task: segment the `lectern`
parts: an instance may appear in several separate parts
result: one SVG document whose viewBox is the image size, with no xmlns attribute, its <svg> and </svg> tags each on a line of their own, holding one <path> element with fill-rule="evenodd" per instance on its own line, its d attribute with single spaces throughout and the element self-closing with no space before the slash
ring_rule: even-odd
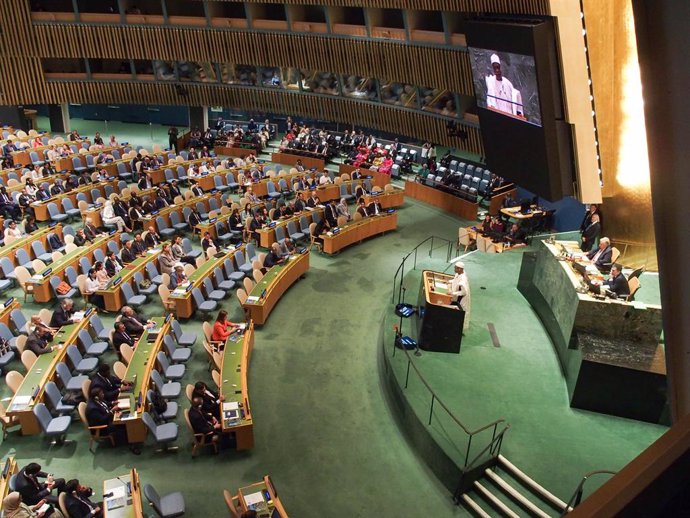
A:
<svg viewBox="0 0 690 518">
<path fill-rule="evenodd" d="M 423 270 L 418 302 L 419 309 L 417 313 L 417 335 L 420 348 L 429 351 L 440 352 L 459 353 L 462 339 L 462 335 L 465 313 L 461 308 L 451 304 L 451 296 L 448 291 L 448 287 L 453 276 L 433 271 Z"/>
</svg>

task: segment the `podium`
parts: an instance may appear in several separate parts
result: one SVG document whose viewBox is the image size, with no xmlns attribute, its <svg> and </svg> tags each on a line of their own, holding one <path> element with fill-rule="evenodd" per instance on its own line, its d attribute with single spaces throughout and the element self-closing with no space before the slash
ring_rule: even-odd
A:
<svg viewBox="0 0 690 518">
<path fill-rule="evenodd" d="M 436 352 L 459 353 L 461 344 L 465 312 L 455 305 L 451 305 L 451 296 L 448 292 L 448 286 L 453 277 L 443 273 L 425 270 L 422 275 L 418 301 L 417 324 L 418 345 L 423 350 Z"/>
</svg>

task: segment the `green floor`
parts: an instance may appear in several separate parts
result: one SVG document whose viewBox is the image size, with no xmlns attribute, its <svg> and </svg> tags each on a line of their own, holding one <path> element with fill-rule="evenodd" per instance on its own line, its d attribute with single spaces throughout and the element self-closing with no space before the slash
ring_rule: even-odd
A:
<svg viewBox="0 0 690 518">
<path fill-rule="evenodd" d="M 287 511 L 294 517 L 413 516 L 465 516 L 404 438 L 385 400 L 378 371 L 376 340 L 383 311 L 389 302 L 393 274 L 404 254 L 432 233 L 454 241 L 460 221 L 426 205 L 408 200 L 400 211 L 398 231 L 353 247 L 333 258 L 313 253 L 307 277 L 292 287 L 275 308 L 267 324 L 257 331 L 249 378 L 249 390 L 254 418 L 255 449 L 239 454 L 230 450 L 216 456 L 205 453 L 192 460 L 188 433 L 180 414 L 180 450 L 177 454 L 157 455 L 150 444 L 139 457 L 124 449 L 99 448 L 95 456 L 88 452 L 85 432 L 78 421 L 73 424 L 70 436 L 78 443 L 50 449 L 40 438 L 11 434 L 0 451 L 15 452 L 21 465 L 36 459 L 57 476 L 79 476 L 82 481 L 99 487 L 102 480 L 136 466 L 143 482 L 153 483 L 161 492 L 183 490 L 189 516 L 227 516 L 221 490 L 238 488 L 271 473 Z M 419 366 L 450 407 L 473 426 L 502 416 L 513 424 L 504 446 L 504 454 L 561 497 L 568 496 L 582 474 L 591 469 L 620 467 L 665 430 L 661 427 L 571 410 L 554 351 L 536 316 L 515 289 L 520 254 L 515 253 L 492 256 L 473 254 L 466 258 L 473 289 L 473 323 L 459 356 L 423 354 Z M 201 379 L 210 382 L 204 349 L 198 344 L 188 365 L 185 383 Z M 128 125 L 117 138 L 148 146 L 149 126 Z M 495 350 L 488 339 L 485 322 L 495 323 L 502 347 Z M 234 294 L 222 304 L 236 320 L 242 315 Z M 72 126 L 91 136 L 97 123 L 74 121 Z M 144 309 L 148 316 L 160 315 L 163 307 L 156 300 Z M 182 323 L 186 331 L 202 332 L 199 319 Z M 26 313 L 31 314 L 38 306 L 28 303 Z M 1 384 L 3 398 L 9 394 L 5 384 Z M 164 131 L 159 142 L 166 142 Z"/>
</svg>

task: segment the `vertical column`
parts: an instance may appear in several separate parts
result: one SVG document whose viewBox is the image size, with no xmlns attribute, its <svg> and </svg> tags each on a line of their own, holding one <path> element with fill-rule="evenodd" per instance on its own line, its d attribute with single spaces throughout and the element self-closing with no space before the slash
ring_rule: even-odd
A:
<svg viewBox="0 0 690 518">
<path fill-rule="evenodd" d="M 690 205 L 687 198 L 690 193 L 690 176 L 686 173 L 690 159 L 690 112 L 685 85 L 690 84 L 690 53 L 681 50 L 690 48 L 690 4 L 668 0 L 633 0 L 639 59 L 643 89 L 650 169 L 653 211 L 660 276 L 660 286 L 663 315 L 666 361 L 672 417 L 674 422 L 690 412 L 690 321 L 687 317 L 687 310 L 690 306 L 690 278 L 687 259 L 690 255 L 690 242 L 686 225 L 690 218 Z"/>
<path fill-rule="evenodd" d="M 54 104 L 48 105 L 48 113 L 51 133 L 68 133 L 70 130 L 68 105 L 66 104 Z"/>
<path fill-rule="evenodd" d="M 208 123 L 208 119 L 207 110 L 205 107 L 195 107 L 189 106 L 189 123 L 191 128 L 199 127 L 203 131 L 207 126 L 203 125 Z"/>
<path fill-rule="evenodd" d="M 0 124 L 10 126 L 18 130 L 20 129 L 28 132 L 28 125 L 24 115 L 22 106 L 0 106 Z"/>
</svg>

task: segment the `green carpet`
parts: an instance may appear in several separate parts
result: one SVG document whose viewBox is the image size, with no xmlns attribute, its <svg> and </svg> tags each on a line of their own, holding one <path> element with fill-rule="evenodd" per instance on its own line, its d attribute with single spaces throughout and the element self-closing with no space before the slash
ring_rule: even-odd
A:
<svg viewBox="0 0 690 518">
<path fill-rule="evenodd" d="M 183 490 L 189 516 L 227 516 L 222 493 L 259 480 L 270 473 L 288 513 L 293 517 L 416 516 L 466 516 L 407 442 L 387 404 L 377 368 L 377 339 L 381 318 L 390 301 L 393 274 L 404 254 L 431 234 L 455 241 L 460 221 L 429 206 L 409 200 L 399 212 L 398 231 L 357 245 L 332 258 L 313 253 L 309 273 L 289 290 L 257 333 L 249 377 L 249 391 L 254 419 L 255 448 L 248 452 L 225 451 L 216 457 L 205 451 L 192 460 L 189 435 L 180 412 L 179 453 L 155 454 L 151 442 L 138 457 L 125 449 L 98 448 L 95 456 L 88 452 L 85 431 L 79 421 L 73 423 L 69 436 L 77 443 L 49 449 L 41 437 L 23 437 L 14 432 L 3 444 L 2 452 L 15 452 L 21 466 L 35 459 L 58 476 L 74 477 L 100 489 L 102 480 L 138 467 L 143 483 L 152 483 L 161 492 Z M 665 430 L 661 427 L 571 410 L 554 351 L 534 312 L 515 290 L 520 253 L 490 256 L 473 254 L 466 258 L 473 291 L 473 323 L 459 356 L 425 354 L 418 360 L 422 371 L 447 404 L 472 426 L 504 416 L 513 425 L 502 450 L 514 462 L 560 496 L 567 498 L 582 474 L 591 469 L 620 467 Z M 183 382 L 211 381 L 201 340 L 201 320 L 183 321 L 183 330 L 200 333 Z M 149 126 L 126 125 L 122 132 L 132 143 L 148 144 Z M 494 350 L 489 340 L 485 322 L 494 322 L 503 347 Z M 237 321 L 243 314 L 233 293 L 222 304 Z M 163 314 L 156 296 L 143 310 L 148 317 Z M 72 126 L 90 135 L 100 126 L 78 120 Z M 31 302 L 24 307 L 26 316 L 41 308 Z M 2 397 L 8 396 L 8 388 L 2 383 Z M 111 362 L 115 356 L 108 352 L 104 360 Z M 179 401 L 184 409 L 188 404 L 184 396 Z M 24 371 L 17 361 L 10 367 Z M 407 286 L 415 297 L 417 286 Z M 111 326 L 113 315 L 103 319 Z"/>
</svg>

